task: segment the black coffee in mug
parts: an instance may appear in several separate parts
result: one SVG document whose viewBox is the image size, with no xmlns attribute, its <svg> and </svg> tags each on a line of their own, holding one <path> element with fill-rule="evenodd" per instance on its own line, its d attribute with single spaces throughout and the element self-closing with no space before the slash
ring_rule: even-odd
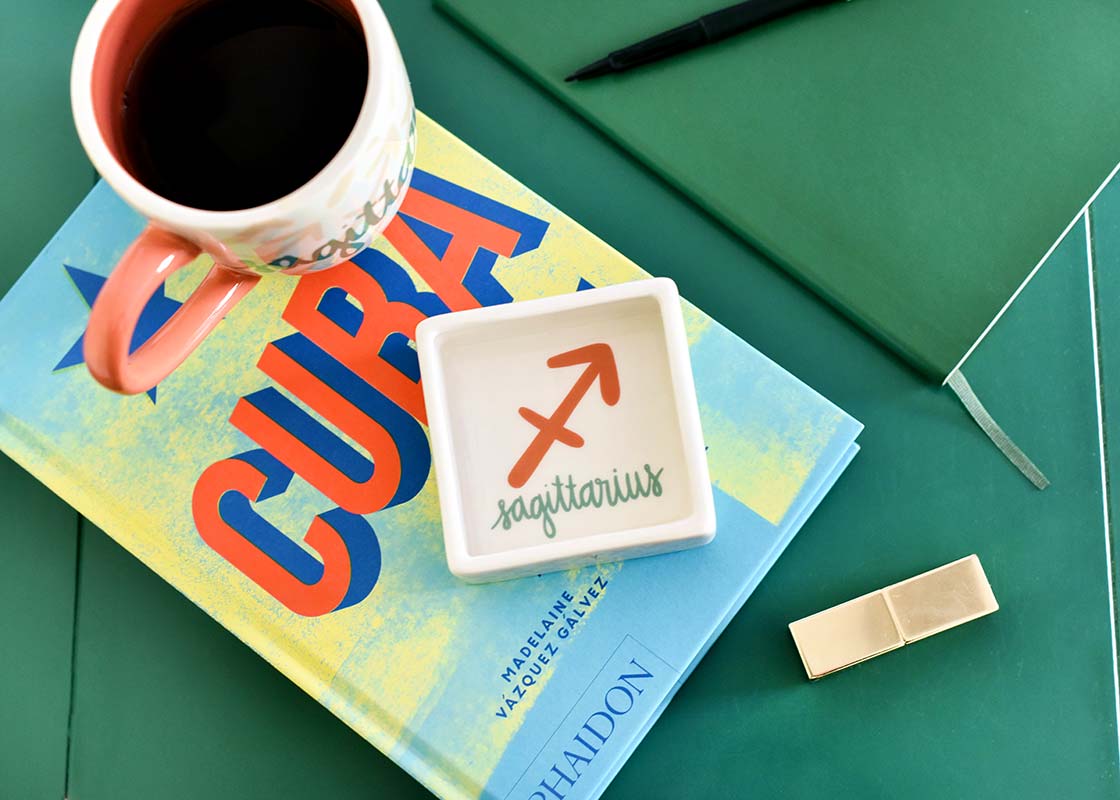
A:
<svg viewBox="0 0 1120 800">
<path fill-rule="evenodd" d="M 218 211 L 251 208 L 285 196 L 315 176 L 341 148 L 355 124 L 366 91 L 368 62 L 364 35 L 357 18 L 322 0 L 200 0 L 172 16 L 139 55 L 129 76 L 122 108 L 125 165 L 135 178 L 157 194 L 185 206 Z"/>
</svg>

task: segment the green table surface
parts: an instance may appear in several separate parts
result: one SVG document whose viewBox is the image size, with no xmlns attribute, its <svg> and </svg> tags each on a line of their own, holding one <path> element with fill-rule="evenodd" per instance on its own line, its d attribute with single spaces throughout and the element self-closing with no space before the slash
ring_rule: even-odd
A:
<svg viewBox="0 0 1120 800">
<path fill-rule="evenodd" d="M 1055 485 L 1037 493 L 1002 459 L 947 392 L 936 390 L 782 273 L 421 1 L 386 0 L 422 109 L 647 269 L 676 278 L 683 294 L 867 424 L 858 458 L 690 679 L 608 790 L 607 798 L 768 797 L 1116 797 L 1119 789 L 1106 537 L 1085 229 L 1079 225 L 968 364 L 965 373 Z M 38 799 L 424 797 L 421 787 L 111 541 L 6 460 L 0 475 L 0 797 Z M 69 122 L 66 79 L 70 51 L 87 2 L 43 0 L 0 9 L 0 85 L 4 90 L 0 198 L 4 251 L 0 289 L 9 286 L 93 181 Z M 997 614 L 813 684 L 806 680 L 785 626 L 793 619 L 972 552 L 979 553 L 1002 607 Z M 1120 190 L 1100 199 L 1101 217 L 1119 221 L 1094 227 L 1100 333 L 1103 382 L 1120 372 L 1120 318 Z"/>
<path fill-rule="evenodd" d="M 65 787 L 76 570 L 79 515 L 0 453 L 0 798 L 61 798 Z M 0 262 L 0 295 L 8 289 L 93 183 L 93 173 L 76 140 L 66 107 L 69 55 L 80 23 L 83 3 L 49 1 L 32 5 L 0 3 L 0 84 L 3 88 L 0 134 L 0 240 L 4 257 Z"/>
</svg>

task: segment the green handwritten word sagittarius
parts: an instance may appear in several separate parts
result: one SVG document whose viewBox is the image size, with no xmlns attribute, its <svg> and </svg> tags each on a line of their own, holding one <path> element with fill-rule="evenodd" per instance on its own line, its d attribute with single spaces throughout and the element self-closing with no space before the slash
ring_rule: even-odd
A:
<svg viewBox="0 0 1120 800">
<path fill-rule="evenodd" d="M 503 530 L 510 530 L 513 524 L 526 520 L 541 520 L 543 531 L 548 538 L 555 537 L 557 530 L 553 515 L 590 508 L 612 507 L 635 500 L 662 496 L 661 478 L 664 468 L 654 470 L 648 463 L 642 469 L 620 474 L 616 467 L 611 478 L 595 478 L 579 484 L 570 474 L 565 482 L 558 474 L 544 493 L 528 497 L 520 495 L 507 504 L 506 500 L 498 500 L 498 516 L 491 529 L 501 526 Z"/>
</svg>

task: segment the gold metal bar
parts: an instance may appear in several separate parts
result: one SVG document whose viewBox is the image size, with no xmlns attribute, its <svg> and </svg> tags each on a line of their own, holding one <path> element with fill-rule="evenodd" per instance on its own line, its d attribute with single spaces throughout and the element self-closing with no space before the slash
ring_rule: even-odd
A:
<svg viewBox="0 0 1120 800">
<path fill-rule="evenodd" d="M 889 587 L 883 591 L 895 614 L 901 634 L 907 644 L 997 611 L 999 607 L 978 558 L 973 555 Z"/>
<path fill-rule="evenodd" d="M 815 679 L 996 611 L 998 606 L 977 555 L 970 556 L 791 623 L 789 627 L 809 678 Z"/>
</svg>

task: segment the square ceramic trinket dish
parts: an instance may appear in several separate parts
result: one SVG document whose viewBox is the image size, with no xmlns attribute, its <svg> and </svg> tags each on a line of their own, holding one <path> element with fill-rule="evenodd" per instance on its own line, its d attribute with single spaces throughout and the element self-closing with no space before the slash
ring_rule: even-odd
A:
<svg viewBox="0 0 1120 800">
<path fill-rule="evenodd" d="M 472 582 L 491 581 L 688 548 L 710 542 L 716 531 L 715 511 L 679 295 L 672 280 L 660 278 L 428 318 L 418 326 L 416 338 L 438 485 L 448 566 L 455 575 Z"/>
</svg>

